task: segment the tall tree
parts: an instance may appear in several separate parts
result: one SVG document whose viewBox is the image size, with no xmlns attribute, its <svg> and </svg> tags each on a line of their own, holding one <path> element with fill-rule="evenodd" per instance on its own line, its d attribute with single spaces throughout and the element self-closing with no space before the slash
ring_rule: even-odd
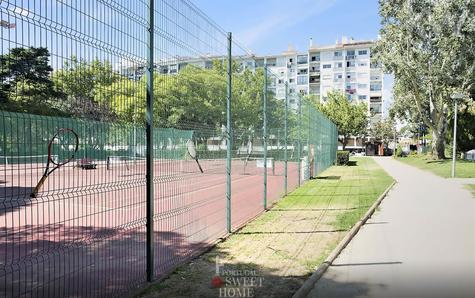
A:
<svg viewBox="0 0 475 298">
<path fill-rule="evenodd" d="M 355 104 L 351 103 L 342 92 L 332 91 L 327 94 L 329 100 L 325 103 L 316 104 L 318 109 L 338 126 L 339 140 L 342 143 L 343 151 L 348 143 L 349 136 L 360 136 L 366 133 L 368 122 L 368 116 L 367 107 L 364 103 Z"/>
<path fill-rule="evenodd" d="M 0 91 L 0 101 L 5 108 L 12 111 L 33 113 L 40 114 L 58 114 L 59 100 L 62 94 L 56 90 L 50 76 L 52 69 L 49 63 L 49 51 L 45 48 L 31 48 L 12 48 L 8 54 L 0 55 L 0 77 L 2 81 Z"/>
<path fill-rule="evenodd" d="M 79 60 L 75 57 L 72 57 L 69 62 L 64 63 L 63 68 L 56 71 L 53 76 L 53 80 L 58 87 L 66 96 L 66 101 L 63 109 L 75 117 L 84 118 L 95 120 L 113 120 L 117 117 L 114 112 L 114 108 L 111 104 L 112 99 L 105 95 L 104 91 L 114 83 L 120 79 L 120 75 L 112 71 L 112 67 L 109 61 L 102 62 L 96 59 L 91 62 L 84 60 Z"/>
<path fill-rule="evenodd" d="M 394 137 L 395 131 L 395 127 L 393 121 L 390 119 L 386 119 L 371 124 L 370 132 L 371 136 L 375 138 L 376 140 L 381 142 L 384 144 L 388 144 L 390 140 Z"/>
<path fill-rule="evenodd" d="M 448 120 L 453 113 L 453 100 L 451 96 L 454 92 L 469 93 L 475 81 L 475 0 L 416 0 L 406 1 L 380 0 L 380 14 L 382 18 L 382 28 L 380 32 L 381 37 L 377 44 L 375 52 L 387 71 L 394 73 L 395 77 L 395 87 L 394 91 L 396 100 L 402 103 L 400 111 L 411 119 L 418 117 L 432 131 L 432 154 L 434 158 L 441 159 L 445 157 L 445 140 Z"/>
</svg>

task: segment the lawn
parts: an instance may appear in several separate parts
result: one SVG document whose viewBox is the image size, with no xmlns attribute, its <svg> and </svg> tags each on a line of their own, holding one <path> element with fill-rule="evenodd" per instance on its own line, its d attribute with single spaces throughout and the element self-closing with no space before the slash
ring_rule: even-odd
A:
<svg viewBox="0 0 475 298">
<path fill-rule="evenodd" d="M 290 297 L 325 259 L 348 231 L 393 181 L 371 158 L 352 158 L 356 165 L 351 166 L 331 167 L 316 179 L 309 181 L 276 204 L 272 208 L 216 246 L 212 250 L 189 263 L 178 268 L 170 277 L 147 288 L 140 296 L 145 297 L 217 297 L 230 296 L 234 293 L 246 291 L 246 295 L 260 297 Z M 217 264 L 221 271 L 217 278 L 216 270 Z"/>
<path fill-rule="evenodd" d="M 439 176 L 447 178 L 451 176 L 451 171 L 452 161 L 451 159 L 439 160 L 441 161 L 432 160 L 428 157 L 424 155 L 415 155 L 417 156 L 412 156 L 397 158 L 398 160 L 421 169 L 430 171 Z M 464 160 L 457 160 L 456 165 L 456 178 L 475 178 L 475 162 L 472 162 Z"/>
</svg>

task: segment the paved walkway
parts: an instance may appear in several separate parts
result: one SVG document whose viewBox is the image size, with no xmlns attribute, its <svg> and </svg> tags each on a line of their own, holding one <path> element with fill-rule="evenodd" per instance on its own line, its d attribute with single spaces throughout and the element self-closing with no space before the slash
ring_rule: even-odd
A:
<svg viewBox="0 0 475 298">
<path fill-rule="evenodd" d="M 379 210 L 365 225 L 314 287 L 308 297 L 475 297 L 475 199 L 459 182 L 442 178 L 396 161 L 391 158 L 374 158 L 384 169 L 398 181 L 393 189 L 382 203 Z"/>
</svg>

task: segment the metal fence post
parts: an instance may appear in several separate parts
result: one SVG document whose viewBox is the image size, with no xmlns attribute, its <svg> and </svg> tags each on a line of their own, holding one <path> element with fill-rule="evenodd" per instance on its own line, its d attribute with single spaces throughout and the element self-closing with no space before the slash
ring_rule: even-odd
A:
<svg viewBox="0 0 475 298">
<path fill-rule="evenodd" d="M 288 156 L 287 152 L 288 148 L 288 143 L 287 138 L 288 130 L 287 132 L 288 126 L 288 85 L 286 81 L 285 86 L 285 98 L 284 127 L 284 144 L 285 148 L 284 153 L 284 192 L 286 196 L 288 192 Z"/>
<path fill-rule="evenodd" d="M 154 65 L 153 61 L 154 31 L 154 0 L 148 0 L 149 7 L 148 18 L 149 18 L 148 37 L 147 76 L 146 105 L 146 262 L 147 266 L 146 273 L 148 282 L 153 281 L 154 275 L 154 268 L 153 264 L 154 260 L 154 252 L 153 248 L 154 238 L 154 226 L 153 222 L 154 212 L 154 202 L 153 173 L 153 77 Z"/>
<path fill-rule="evenodd" d="M 301 140 L 301 99 L 301 95 L 299 95 L 298 108 L 298 136 L 297 134 L 298 142 L 298 186 L 302 185 L 301 184 Z"/>
<path fill-rule="evenodd" d="M 231 220 L 231 171 L 232 163 L 231 165 L 232 157 L 232 130 L 231 111 L 232 89 L 232 34 L 230 31 L 228 34 L 228 53 L 227 76 L 227 101 L 226 105 L 227 125 L 227 149 L 226 172 L 226 207 L 227 229 L 228 233 L 231 233 L 232 229 Z"/>
<path fill-rule="evenodd" d="M 264 79 L 263 102 L 263 146 L 264 172 L 264 176 L 263 174 L 264 182 L 263 180 L 264 188 L 264 194 L 263 192 L 264 198 L 264 209 L 267 209 L 267 89 L 267 82 L 268 68 L 266 63 L 264 66 Z"/>
<path fill-rule="evenodd" d="M 310 104 L 306 102 L 307 110 L 308 110 L 307 115 L 308 113 L 307 120 L 307 166 L 308 178 L 310 181 L 311 175 L 311 153 L 310 146 L 311 130 L 311 126 L 310 122 L 311 118 L 310 114 L 311 114 L 310 108 Z"/>
</svg>

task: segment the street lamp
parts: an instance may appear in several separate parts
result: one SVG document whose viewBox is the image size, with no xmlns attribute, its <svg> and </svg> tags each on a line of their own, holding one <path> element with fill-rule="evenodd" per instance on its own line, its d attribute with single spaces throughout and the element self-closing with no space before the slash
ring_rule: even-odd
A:
<svg viewBox="0 0 475 298">
<path fill-rule="evenodd" d="M 461 93 L 455 93 L 451 95 L 451 98 L 454 99 L 454 123 L 453 142 L 453 149 L 452 162 L 452 166 L 451 177 L 455 179 L 455 173 L 456 153 L 456 143 L 457 123 L 457 101 L 464 98 L 464 95 Z"/>
</svg>

